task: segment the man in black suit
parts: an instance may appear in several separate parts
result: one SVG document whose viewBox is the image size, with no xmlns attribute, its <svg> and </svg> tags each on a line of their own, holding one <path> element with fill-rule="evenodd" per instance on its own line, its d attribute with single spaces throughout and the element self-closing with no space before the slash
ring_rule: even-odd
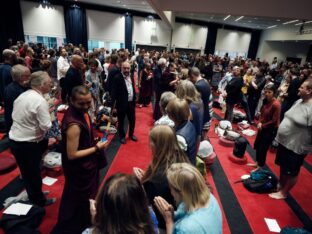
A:
<svg viewBox="0 0 312 234">
<path fill-rule="evenodd" d="M 85 65 L 81 56 L 77 55 L 73 55 L 71 61 L 71 65 L 66 74 L 64 80 L 65 85 L 64 90 L 65 95 L 66 93 L 66 100 L 62 100 L 64 101 L 68 101 L 71 94 L 72 89 L 77 86 L 84 85 L 84 84 L 82 76 L 82 72 L 85 68 Z M 92 84 L 88 84 L 88 89 L 91 85 Z"/>
<path fill-rule="evenodd" d="M 229 82 L 226 87 L 226 93 L 224 96 L 226 99 L 226 108 L 225 119 L 231 122 L 233 121 L 233 113 L 234 105 L 242 101 L 242 95 L 241 88 L 243 87 L 244 83 L 243 79 L 241 76 L 241 69 L 237 66 L 236 65 L 233 69 L 232 74 L 232 78 Z"/>
<path fill-rule="evenodd" d="M 123 62 L 121 66 L 121 71 L 116 74 L 112 81 L 112 103 L 116 103 L 117 114 L 118 122 L 118 133 L 120 138 L 120 142 L 125 145 L 126 141 L 125 139 L 124 120 L 127 115 L 129 125 L 129 130 L 128 137 L 133 141 L 137 141 L 137 139 L 134 135 L 135 121 L 135 107 L 136 95 L 134 85 L 134 81 L 132 77 L 131 79 L 130 72 L 130 64 L 127 62 Z"/>
</svg>

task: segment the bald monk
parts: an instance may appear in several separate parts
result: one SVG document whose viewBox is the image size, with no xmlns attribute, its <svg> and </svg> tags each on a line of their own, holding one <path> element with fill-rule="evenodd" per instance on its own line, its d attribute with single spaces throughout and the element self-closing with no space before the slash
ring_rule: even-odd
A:
<svg viewBox="0 0 312 234">
<path fill-rule="evenodd" d="M 82 233 L 86 228 L 91 226 L 91 218 L 89 206 L 89 199 L 94 199 L 98 191 L 99 179 L 99 170 L 107 164 L 104 150 L 107 146 L 107 142 L 96 142 L 94 139 L 90 117 L 88 115 L 88 110 L 91 106 L 92 96 L 87 87 L 83 86 L 77 86 L 72 89 L 72 94 L 70 98 L 70 105 L 64 116 L 62 123 L 62 163 L 64 171 L 65 183 L 61 201 L 57 223 L 52 232 L 54 234 L 58 233 L 65 234 L 75 234 Z"/>
<path fill-rule="evenodd" d="M 76 86 L 83 85 L 84 85 L 84 81 L 82 77 L 82 72 L 85 67 L 85 64 L 83 63 L 83 59 L 81 56 L 77 55 L 73 55 L 71 61 L 71 65 L 67 72 L 65 76 L 64 83 L 64 95 L 66 98 L 64 99 L 68 102 L 69 101 L 69 97 L 71 94 L 72 89 Z"/>
</svg>

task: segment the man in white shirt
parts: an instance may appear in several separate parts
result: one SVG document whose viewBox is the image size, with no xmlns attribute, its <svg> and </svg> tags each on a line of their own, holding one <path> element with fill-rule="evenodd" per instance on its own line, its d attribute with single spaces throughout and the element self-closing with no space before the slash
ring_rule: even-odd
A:
<svg viewBox="0 0 312 234">
<path fill-rule="evenodd" d="M 116 102 L 116 106 L 118 122 L 118 132 L 120 140 L 120 143 L 125 144 L 126 142 L 125 137 L 124 122 L 126 115 L 129 123 L 129 131 L 128 135 L 130 140 L 137 141 L 136 135 L 134 137 L 135 121 L 135 113 L 136 95 L 134 85 L 134 81 L 130 74 L 130 64 L 127 62 L 123 62 L 121 68 L 121 72 L 119 72 L 113 77 L 112 82 L 112 103 Z"/>
<path fill-rule="evenodd" d="M 42 191 L 42 181 L 40 168 L 40 164 L 43 154 L 46 150 L 48 145 L 48 141 L 44 139 L 45 134 L 52 127 L 48 104 L 44 98 L 43 95 L 49 92 L 52 84 L 52 82 L 47 72 L 38 71 L 31 74 L 30 83 L 31 89 L 21 94 L 14 102 L 12 117 L 13 123 L 9 134 L 11 151 L 15 157 L 20 170 L 29 199 L 33 203 L 40 206 L 44 206 L 54 203 L 56 199 L 46 199 Z"/>
<path fill-rule="evenodd" d="M 68 62 L 67 56 L 67 52 L 64 47 L 62 50 L 61 48 L 61 53 L 59 58 L 57 61 L 57 78 L 59 82 L 59 84 L 62 89 L 61 96 L 62 94 L 62 100 L 65 101 L 66 97 L 66 95 L 64 91 L 65 85 L 64 79 L 67 72 L 70 67 L 69 60 Z"/>
</svg>

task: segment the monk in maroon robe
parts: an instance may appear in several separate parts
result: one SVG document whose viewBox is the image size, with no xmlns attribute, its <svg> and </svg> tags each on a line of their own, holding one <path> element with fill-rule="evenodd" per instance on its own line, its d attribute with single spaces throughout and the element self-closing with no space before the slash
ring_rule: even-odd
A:
<svg viewBox="0 0 312 234">
<path fill-rule="evenodd" d="M 58 221 L 52 233 L 70 233 L 74 234 L 83 232 L 86 228 L 91 226 L 91 218 L 89 206 L 89 199 L 94 199 L 98 191 L 99 177 L 99 172 L 100 168 L 106 165 L 106 162 L 104 150 L 107 146 L 107 142 L 96 142 L 94 139 L 92 123 L 87 113 L 91 105 L 92 98 L 88 89 L 83 86 L 77 86 L 72 90 L 71 104 L 64 116 L 62 123 L 62 161 L 65 179 L 65 183 L 59 211 Z"/>
</svg>

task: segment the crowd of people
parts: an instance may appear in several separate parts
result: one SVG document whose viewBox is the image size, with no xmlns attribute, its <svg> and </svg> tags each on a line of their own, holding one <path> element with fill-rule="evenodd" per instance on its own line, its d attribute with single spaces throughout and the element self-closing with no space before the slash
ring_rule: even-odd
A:
<svg viewBox="0 0 312 234">
<path fill-rule="evenodd" d="M 295 184 L 305 156 L 312 151 L 312 70 L 309 64 L 300 65 L 289 62 L 279 62 L 275 59 L 271 64 L 265 61 L 238 58 L 232 59 L 227 56 L 183 54 L 173 52 L 138 50 L 132 53 L 125 49 L 116 50 L 94 49 L 88 53 L 81 47 L 76 47 L 70 44 L 55 50 L 48 50 L 40 44 L 31 46 L 19 41 L 17 44 L 3 51 L 4 64 L 0 65 L 0 100 L 5 110 L 5 122 L 12 152 L 20 169 L 27 193 L 31 202 L 39 206 L 52 205 L 56 198 L 49 198 L 43 193 L 40 169 L 41 158 L 48 146 L 48 138 L 55 137 L 60 143 L 65 181 L 58 219 L 52 233 L 222 233 L 222 218 L 219 205 L 196 166 L 196 157 L 200 141 L 208 140 L 207 133 L 210 129 L 213 103 L 225 108 L 225 119 L 232 122 L 234 107 L 243 107 L 249 124 L 257 126 L 258 132 L 255 144 L 257 164 L 250 165 L 257 169 L 265 165 L 266 154 L 272 142 L 278 144 L 276 164 L 280 166 L 280 183 L 277 191 L 269 196 L 276 199 L 284 199 Z M 107 117 L 107 122 L 112 122 L 112 115 L 117 117 L 119 142 L 126 145 L 127 139 L 137 142 L 141 136 L 135 136 L 136 108 L 145 108 L 152 104 L 155 126 L 149 131 L 149 144 L 152 154 L 152 160 L 146 170 L 134 167 L 133 175 L 115 174 L 106 181 L 103 187 L 99 189 L 99 170 L 107 165 L 105 150 L 109 146 L 106 140 L 97 140 L 94 131 L 96 117 L 102 105 L 108 106 L 112 112 Z M 56 120 L 57 99 L 69 106 L 61 123 Z M 126 117 L 128 121 L 128 130 L 124 129 Z M 220 95 L 218 105 L 214 99 Z"/>
</svg>

